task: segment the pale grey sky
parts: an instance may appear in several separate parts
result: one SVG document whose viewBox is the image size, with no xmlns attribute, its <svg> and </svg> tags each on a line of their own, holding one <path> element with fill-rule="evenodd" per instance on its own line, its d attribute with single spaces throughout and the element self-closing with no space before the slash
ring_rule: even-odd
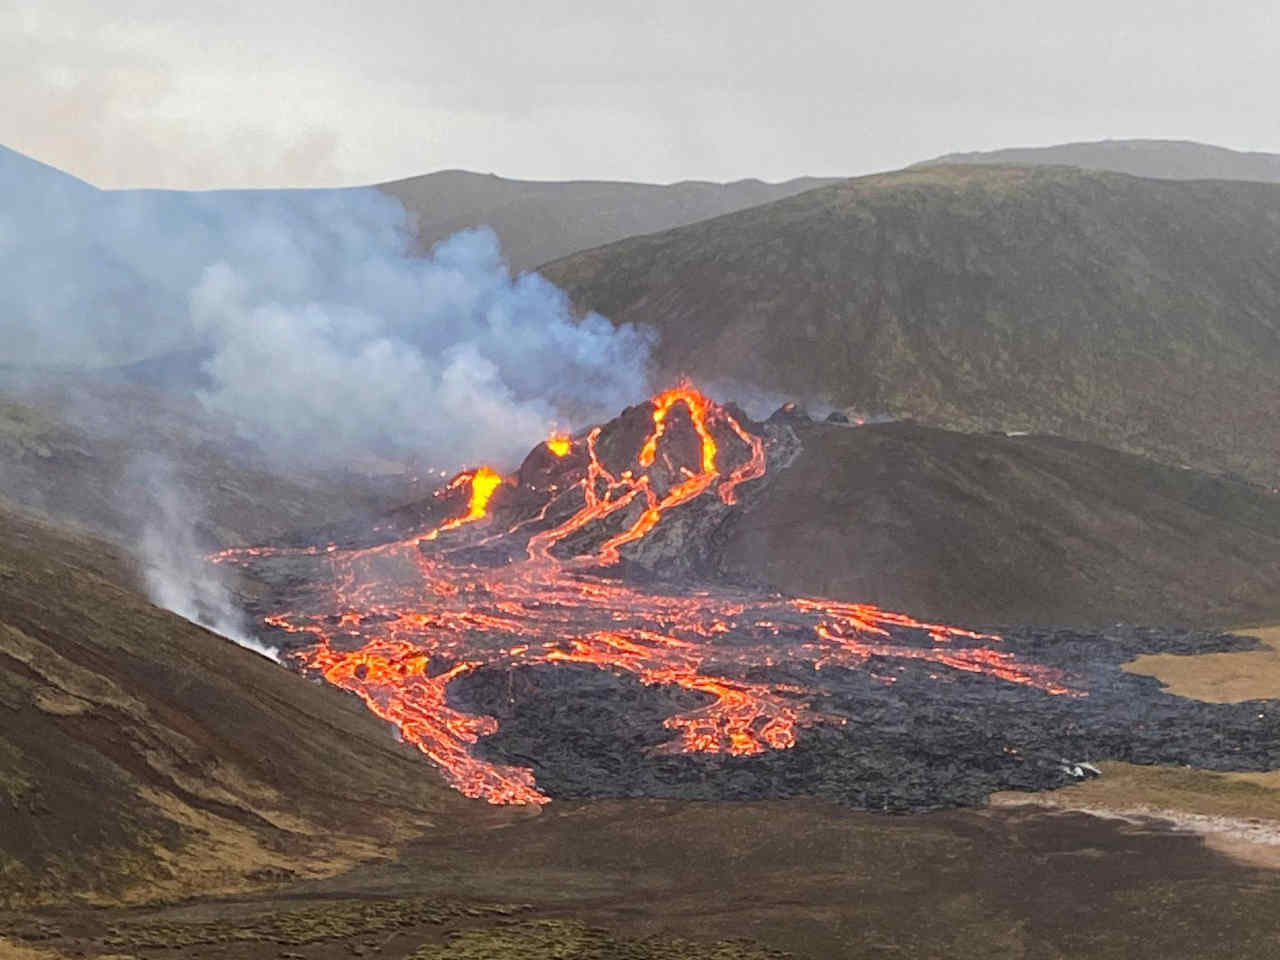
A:
<svg viewBox="0 0 1280 960">
<path fill-rule="evenodd" d="M 350 184 L 376 181 L 453 167 L 538 179 L 596 178 L 659 181 L 858 173 L 898 166 L 944 152 L 1118 137 L 1186 138 L 1242 149 L 1279 151 L 1280 7 L 1271 0 L 1073 0 L 865 2 L 596 1 L 422 0 L 261 0 L 252 4 L 227 0 L 0 0 L 0 80 L 6 93 L 0 142 L 103 186 L 210 187 Z"/>
</svg>

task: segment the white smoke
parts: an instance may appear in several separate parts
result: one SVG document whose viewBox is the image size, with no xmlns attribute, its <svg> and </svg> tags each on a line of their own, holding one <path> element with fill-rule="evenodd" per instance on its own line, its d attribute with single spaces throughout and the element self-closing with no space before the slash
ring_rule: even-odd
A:
<svg viewBox="0 0 1280 960">
<path fill-rule="evenodd" d="M 262 643 L 249 632 L 244 616 L 233 600 L 230 590 L 220 579 L 220 570 L 204 561 L 194 534 L 201 511 L 198 503 L 181 490 L 169 465 L 151 458 L 134 465 L 138 483 L 133 494 L 145 501 L 147 519 L 139 542 L 145 582 L 151 601 L 278 663 L 279 650 Z"/>
<path fill-rule="evenodd" d="M 511 276 L 491 230 L 463 230 L 423 257 L 416 254 L 410 220 L 400 201 L 375 189 L 185 193 L 154 191 L 104 192 L 0 147 L 0 366 L 87 369 L 146 361 L 174 367 L 191 393 L 269 451 L 312 468 L 345 465 L 364 453 L 400 454 L 439 466 L 514 462 L 552 429 L 608 418 L 649 392 L 650 334 L 629 324 L 616 328 L 597 314 L 575 319 L 567 296 L 537 274 Z M 164 469 L 149 463 L 142 550 L 153 600 L 271 657 L 248 633 L 225 585 L 203 564 L 190 500 Z"/>
<path fill-rule="evenodd" d="M 415 255 L 409 218 L 399 201 L 375 189 L 185 193 L 153 191 L 103 192 L 0 148 L 0 329 L 12 363 L 111 365 L 199 347 L 208 350 L 202 399 L 210 409 L 234 416 L 254 437 L 316 462 L 346 462 L 354 451 L 392 448 L 422 453 L 451 464 L 517 458 L 556 424 L 605 418 L 648 392 L 649 334 L 629 325 L 616 328 L 597 314 L 577 320 L 564 293 L 535 273 L 511 277 L 492 232 L 484 228 L 459 232 L 425 258 Z"/>
</svg>

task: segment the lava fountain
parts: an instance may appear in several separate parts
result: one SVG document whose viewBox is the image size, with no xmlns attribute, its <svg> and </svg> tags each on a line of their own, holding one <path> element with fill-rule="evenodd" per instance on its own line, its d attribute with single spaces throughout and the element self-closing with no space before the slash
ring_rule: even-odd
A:
<svg viewBox="0 0 1280 960">
<path fill-rule="evenodd" d="M 210 560 L 249 566 L 275 562 L 323 564 L 310 578 L 320 585 L 293 607 L 266 616 L 268 627 L 284 633 L 296 666 L 354 693 L 425 754 L 460 792 L 495 803 L 542 804 L 548 800 L 527 768 L 490 763 L 472 749 L 479 739 L 498 730 L 494 717 L 471 714 L 448 702 L 450 682 L 482 667 L 575 663 L 632 674 L 646 684 L 671 684 L 705 696 L 705 705 L 664 720 L 672 738 L 659 751 L 743 755 L 791 748 L 805 727 L 849 720 L 813 706 L 818 691 L 793 677 L 833 667 L 865 670 L 888 685 L 906 661 L 922 661 L 938 671 L 974 672 L 1055 695 L 1080 696 L 1055 669 L 1026 663 L 1000 648 L 1000 637 L 916 619 L 869 605 L 781 595 L 711 584 L 685 571 L 682 556 L 765 478 L 771 449 L 781 448 L 785 430 L 753 425 L 685 383 L 578 435 L 555 434 L 533 451 L 516 473 L 504 477 L 487 466 L 460 474 L 435 494 L 445 518 L 374 545 L 228 549 Z M 761 679 L 761 668 L 788 667 L 786 682 Z"/>
</svg>

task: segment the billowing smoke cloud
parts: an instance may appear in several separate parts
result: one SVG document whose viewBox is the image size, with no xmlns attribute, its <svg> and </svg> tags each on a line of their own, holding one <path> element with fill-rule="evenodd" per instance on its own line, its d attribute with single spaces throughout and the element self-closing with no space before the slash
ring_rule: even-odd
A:
<svg viewBox="0 0 1280 960">
<path fill-rule="evenodd" d="M 408 216 L 399 201 L 374 189 L 211 193 L 103 192 L 0 147 L 0 364 L 8 382 L 41 385 L 56 367 L 77 370 L 133 365 L 183 388 L 267 451 L 310 468 L 348 465 L 365 453 L 391 454 L 445 469 L 483 461 L 509 466 L 553 428 L 608 418 L 648 393 L 649 335 L 631 326 L 616 329 L 597 314 L 575 320 L 565 294 L 537 275 L 510 276 L 491 230 L 466 230 L 438 246 L 427 259 L 416 254 Z M 137 522 L 140 558 L 152 600 L 268 656 L 276 653 L 255 642 L 218 571 L 202 562 L 201 500 L 177 482 L 173 459 L 199 441 L 133 437 L 129 423 L 94 427 L 94 436 L 119 429 L 124 447 L 152 451 L 121 484 L 111 509 Z"/>
<path fill-rule="evenodd" d="M 399 201 L 373 189 L 185 194 L 156 191 L 105 193 L 0 148 L 0 319 L 10 362 L 105 366 L 181 351 L 203 351 L 201 396 L 208 407 L 235 417 L 255 437 L 317 462 L 345 460 L 352 450 L 395 449 L 423 453 L 446 465 L 516 458 L 553 426 L 607 417 L 647 393 L 648 334 L 631 326 L 616 328 L 599 315 L 575 320 L 565 294 L 537 275 L 510 276 L 490 230 L 466 230 L 438 246 L 427 259 L 414 254 L 409 218 Z"/>
</svg>

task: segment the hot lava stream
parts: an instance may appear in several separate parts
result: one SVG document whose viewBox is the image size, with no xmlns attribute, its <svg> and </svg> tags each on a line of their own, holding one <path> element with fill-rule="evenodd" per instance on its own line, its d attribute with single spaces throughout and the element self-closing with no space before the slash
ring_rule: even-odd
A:
<svg viewBox="0 0 1280 960">
<path fill-rule="evenodd" d="M 460 711 L 446 696 L 450 681 L 482 667 L 510 668 L 535 664 L 578 663 L 635 675 L 646 684 L 671 684 L 706 695 L 706 706 L 665 719 L 673 737 L 660 751 L 750 755 L 794 746 L 799 730 L 816 723 L 845 723 L 846 718 L 814 709 L 819 692 L 802 682 L 761 679 L 763 668 L 785 667 L 788 678 L 833 667 L 868 670 L 888 684 L 905 661 L 922 661 L 932 668 L 985 675 L 1057 695 L 1077 695 L 1055 669 L 1024 663 L 1000 648 L 1000 637 L 927 622 L 867 605 L 703 585 L 686 576 L 673 558 L 696 545 L 764 474 L 773 438 L 768 429 L 748 430 L 737 415 L 684 384 L 578 437 L 554 435 L 507 478 L 486 467 L 460 475 L 436 493 L 449 518 L 373 546 L 241 549 L 215 554 L 213 562 L 251 565 L 286 560 L 329 565 L 325 585 L 295 608 L 266 617 L 271 628 L 295 635 L 290 655 L 302 669 L 354 693 L 429 757 L 461 792 L 496 803 L 547 803 L 530 769 L 492 763 L 472 753 L 478 739 L 498 730 L 495 718 Z"/>
</svg>

